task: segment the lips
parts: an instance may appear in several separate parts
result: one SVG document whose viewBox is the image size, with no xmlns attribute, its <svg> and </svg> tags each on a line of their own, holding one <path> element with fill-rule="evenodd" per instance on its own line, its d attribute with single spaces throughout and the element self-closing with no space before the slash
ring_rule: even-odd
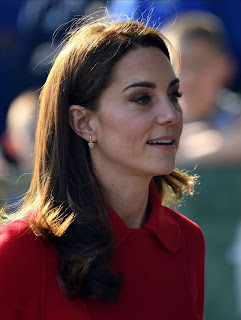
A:
<svg viewBox="0 0 241 320">
<path fill-rule="evenodd" d="M 164 136 L 166 137 L 161 137 L 154 139 L 149 140 L 148 139 L 147 144 L 154 145 L 172 145 L 174 142 L 174 137 L 170 137 Z"/>
</svg>

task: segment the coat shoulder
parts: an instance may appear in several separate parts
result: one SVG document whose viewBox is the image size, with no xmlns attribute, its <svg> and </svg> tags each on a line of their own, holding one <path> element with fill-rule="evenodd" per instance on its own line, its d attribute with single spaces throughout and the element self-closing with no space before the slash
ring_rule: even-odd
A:
<svg viewBox="0 0 241 320">
<path fill-rule="evenodd" d="M 7 258 L 7 256 L 12 255 L 16 255 L 16 257 L 22 257 L 23 251 L 26 258 L 28 254 L 33 254 L 33 250 L 41 251 L 43 247 L 43 240 L 38 236 L 31 230 L 27 221 L 18 221 L 14 221 L 0 227 L 0 260 L 2 256 L 3 257 Z"/>
<path fill-rule="evenodd" d="M 193 241 L 198 242 L 202 245 L 205 246 L 205 242 L 203 232 L 200 226 L 196 223 L 190 219 L 178 212 L 168 207 L 163 206 L 164 209 L 179 226 L 186 240 L 191 238 L 192 240 Z"/>
</svg>

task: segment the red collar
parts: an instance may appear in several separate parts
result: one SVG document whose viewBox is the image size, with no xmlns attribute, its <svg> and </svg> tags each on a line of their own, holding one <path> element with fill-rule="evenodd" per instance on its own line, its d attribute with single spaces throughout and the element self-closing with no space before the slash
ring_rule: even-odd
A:
<svg viewBox="0 0 241 320">
<path fill-rule="evenodd" d="M 172 252 L 176 252 L 182 247 L 183 239 L 182 232 L 179 226 L 176 221 L 172 218 L 168 212 L 168 208 L 162 206 L 161 199 L 159 194 L 155 186 L 151 182 L 149 192 L 149 198 L 151 206 L 151 211 L 150 216 L 147 222 L 143 225 L 141 229 L 149 229 L 157 236 L 160 241 L 168 250 Z M 116 247 L 118 247 L 128 236 L 133 229 L 129 229 L 122 220 L 116 212 L 112 209 L 110 209 L 110 218 L 112 230 L 116 241 Z"/>
</svg>

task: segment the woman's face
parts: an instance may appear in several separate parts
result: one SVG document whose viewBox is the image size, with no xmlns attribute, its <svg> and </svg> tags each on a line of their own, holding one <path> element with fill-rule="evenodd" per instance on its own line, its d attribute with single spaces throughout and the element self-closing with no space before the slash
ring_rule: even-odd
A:
<svg viewBox="0 0 241 320">
<path fill-rule="evenodd" d="M 138 175 L 152 177 L 156 175 L 168 174 L 172 172 L 175 166 L 175 156 L 182 129 L 182 111 L 178 102 L 179 94 L 179 84 L 169 60 L 160 49 L 152 47 L 133 50 L 116 63 L 113 70 L 113 77 L 111 83 L 102 93 L 99 100 L 99 108 L 92 118 L 92 124 L 95 130 L 95 146 L 91 151 L 92 161 L 97 170 L 102 172 L 114 170 L 122 174 Z"/>
</svg>

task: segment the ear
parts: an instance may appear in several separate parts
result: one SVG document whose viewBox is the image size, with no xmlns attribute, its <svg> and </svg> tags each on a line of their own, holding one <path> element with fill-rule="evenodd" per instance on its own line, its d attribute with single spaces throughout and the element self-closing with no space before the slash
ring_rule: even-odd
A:
<svg viewBox="0 0 241 320">
<path fill-rule="evenodd" d="M 91 122 L 90 120 L 93 113 L 89 110 L 81 106 L 77 105 L 71 105 L 69 108 L 69 124 L 76 134 L 87 141 L 89 141 L 90 134 L 92 136 L 92 140 L 95 141 L 95 136 L 94 138 L 95 131 L 93 127 L 91 126 Z"/>
</svg>

